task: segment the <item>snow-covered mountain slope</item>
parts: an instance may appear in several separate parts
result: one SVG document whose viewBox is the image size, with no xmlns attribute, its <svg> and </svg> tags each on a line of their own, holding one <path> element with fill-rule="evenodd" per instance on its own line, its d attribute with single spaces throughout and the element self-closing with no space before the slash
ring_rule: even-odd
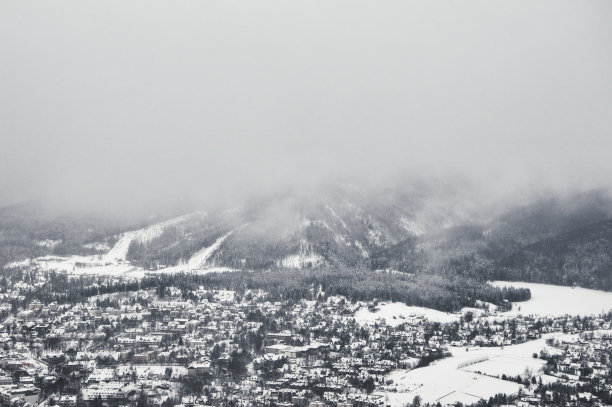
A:
<svg viewBox="0 0 612 407">
<path fill-rule="evenodd" d="M 300 253 L 298 254 L 290 255 L 284 258 L 278 263 L 279 267 L 299 269 L 315 267 L 323 263 L 324 259 L 316 253 Z"/>
<path fill-rule="evenodd" d="M 124 232 L 114 246 L 106 254 L 96 255 L 44 256 L 8 264 L 8 268 L 38 268 L 43 270 L 64 272 L 75 275 L 84 274 L 96 275 L 119 276 L 131 275 L 138 278 L 144 275 L 145 270 L 130 263 L 126 258 L 130 245 L 134 241 L 145 243 L 161 235 L 167 227 L 179 224 L 189 219 L 194 214 L 187 214 L 166 221 L 160 222 L 138 230 Z"/>
<path fill-rule="evenodd" d="M 220 237 L 211 245 L 202 249 L 192 256 L 187 263 L 187 268 L 190 270 L 200 269 L 205 267 L 209 259 L 220 246 L 234 231 L 233 230 Z"/>
<path fill-rule="evenodd" d="M 473 209 L 477 206 L 457 203 L 456 194 L 445 191 L 423 191 L 405 188 L 370 190 L 340 186 L 315 191 L 293 191 L 246 201 L 239 205 L 209 211 L 206 216 L 186 215 L 124 233 L 115 241 L 116 234 L 91 236 L 91 240 L 72 246 L 86 250 L 71 252 L 64 247 L 65 235 L 38 233 L 32 243 L 34 263 L 43 269 L 59 269 L 72 272 L 108 272 L 109 267 L 135 268 L 148 271 L 173 270 L 184 271 L 222 269 L 240 270 L 303 269 L 325 266 L 351 268 L 392 269 L 413 274 L 440 273 L 502 279 L 515 276 L 533 281 L 612 288 L 612 278 L 604 272 L 610 264 L 610 219 L 612 215 L 612 199 L 602 192 L 548 199 L 495 212 Z M 548 263 L 551 267 L 538 274 L 523 272 Z M 96 248 L 115 242 L 105 255 L 91 245 L 97 241 Z M 57 240 L 59 236 L 64 240 L 56 247 L 39 243 Z M 560 258 L 566 265 L 560 270 L 554 268 Z"/>
<path fill-rule="evenodd" d="M 160 236 L 166 227 L 186 221 L 191 214 L 187 214 L 163 222 L 157 223 L 141 229 L 123 233 L 115 245 L 104 255 L 104 261 L 111 262 L 125 260 L 131 243 L 136 240 L 142 243 L 146 243 L 155 238 Z"/>
<path fill-rule="evenodd" d="M 432 272 L 473 273 L 489 274 L 498 258 L 503 258 L 520 247 L 524 228 L 533 228 L 529 215 L 525 218 L 519 215 L 532 211 L 529 207 L 506 215 L 495 216 L 472 213 L 469 207 L 450 203 L 445 207 L 442 203 L 446 197 L 438 198 L 427 195 L 414 197 L 402 190 L 384 191 L 379 195 L 366 194 L 357 189 L 329 189 L 317 194 L 307 194 L 293 191 L 285 194 L 258 200 L 211 215 L 201 224 L 193 224 L 173 234 L 156 235 L 146 239 L 137 239 L 131 234 L 125 236 L 144 243 L 142 248 L 128 256 L 133 263 L 152 270 L 180 265 L 193 269 L 203 265 L 243 270 L 264 270 L 274 268 L 302 269 L 321 266 L 366 267 L 374 269 L 391 268 L 410 273 Z M 580 204 L 567 207 L 560 203 L 555 203 L 557 215 L 546 219 L 540 234 L 553 235 L 563 226 L 562 219 L 574 219 L 568 224 L 577 225 L 605 217 L 606 211 L 598 209 L 611 200 L 579 198 Z"/>
</svg>

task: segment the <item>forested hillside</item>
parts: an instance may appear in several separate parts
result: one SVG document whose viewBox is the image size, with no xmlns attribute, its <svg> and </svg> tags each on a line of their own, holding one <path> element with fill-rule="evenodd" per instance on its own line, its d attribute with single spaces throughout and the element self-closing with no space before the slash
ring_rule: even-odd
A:
<svg viewBox="0 0 612 407">
<path fill-rule="evenodd" d="M 138 282 L 109 282 L 98 277 L 82 276 L 75 278 L 59 273 L 46 273 L 47 284 L 39 287 L 28 295 L 44 302 L 75 303 L 97 294 L 153 288 L 163 294 L 168 287 L 173 286 L 185 292 L 191 291 L 194 287 L 203 286 L 209 289 L 224 289 L 236 291 L 238 295 L 248 295 L 249 291 L 259 289 L 266 291 L 272 301 L 326 298 L 339 295 L 353 301 L 396 301 L 410 305 L 426 307 L 442 311 L 455 312 L 464 307 L 478 307 L 481 301 L 498 305 L 503 311 L 511 308 L 511 302 L 524 301 L 530 298 L 530 290 L 520 288 L 501 288 L 492 286 L 476 279 L 452 278 L 433 275 L 412 276 L 401 273 L 390 273 L 340 268 L 321 268 L 297 273 L 291 270 L 276 270 L 264 272 L 247 272 L 169 275 L 165 274 L 146 277 Z M 0 285 L 5 284 L 9 281 L 29 281 L 30 274 L 12 271 L 0 278 Z"/>
<path fill-rule="evenodd" d="M 134 229 L 155 219 L 156 218 L 144 218 L 128 220 L 94 214 L 71 214 L 58 210 L 50 210 L 37 203 L 29 202 L 0 209 L 0 266 L 9 262 L 47 255 L 92 254 L 102 253 L 115 243 L 117 234 L 125 230 Z"/>
<path fill-rule="evenodd" d="M 438 232 L 417 238 L 410 238 L 389 248 L 373 253 L 370 259 L 372 269 L 387 267 L 410 273 L 440 273 L 448 275 L 464 275 L 478 278 L 515 280 L 580 286 L 610 290 L 612 286 L 612 241 L 610 216 L 612 204 L 605 195 L 594 193 L 576 195 L 568 200 L 547 199 L 525 207 L 514 208 L 489 223 L 474 223 L 445 229 Z"/>
<path fill-rule="evenodd" d="M 192 268 L 227 268 L 247 271 L 296 270 L 325 268 L 369 270 L 390 269 L 418 276 L 441 276 L 450 281 L 456 277 L 478 279 L 510 279 L 612 289 L 612 225 L 612 198 L 601 190 L 571 195 L 548 196 L 522 204 L 509 204 L 505 207 L 481 208 L 452 188 L 413 185 L 394 188 L 362 188 L 342 184 L 313 191 L 289 190 L 276 194 L 258 197 L 236 205 L 199 212 L 162 227 L 146 239 L 136 238 L 129 242 L 126 259 L 134 265 L 151 271 L 179 265 L 187 272 Z M 32 204 L 0 209 L 0 259 L 1 263 L 46 255 L 103 254 L 117 241 L 122 232 L 154 223 L 167 217 L 137 219 L 128 222 L 96 216 L 70 216 L 46 213 Z"/>
<path fill-rule="evenodd" d="M 599 222 L 548 238 L 522 248 L 513 254 L 498 261 L 493 274 L 495 278 L 524 281 L 543 282 L 564 285 L 576 285 L 593 288 L 612 290 L 612 220 Z"/>
<path fill-rule="evenodd" d="M 446 205 L 454 196 L 446 189 L 411 185 L 394 188 L 366 189 L 348 185 L 335 185 L 312 192 L 291 190 L 278 194 L 252 200 L 247 204 L 225 209 L 217 213 L 211 211 L 209 217 L 196 224 L 182 225 L 144 244 L 134 242 L 128 256 L 131 261 L 150 268 L 157 268 L 161 265 L 173 265 L 187 262 L 198 250 L 210 245 L 220 236 L 232 232 L 211 256 L 209 266 L 225 267 L 248 270 L 264 270 L 272 268 L 289 268 L 298 269 L 331 266 L 370 267 L 373 254 L 392 247 L 411 238 L 424 237 L 445 227 L 463 224 L 474 215 L 463 205 Z"/>
</svg>

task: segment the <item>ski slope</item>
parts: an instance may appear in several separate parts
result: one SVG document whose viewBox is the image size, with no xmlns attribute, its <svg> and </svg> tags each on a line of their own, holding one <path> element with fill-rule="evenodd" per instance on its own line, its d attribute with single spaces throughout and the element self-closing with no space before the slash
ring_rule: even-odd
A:
<svg viewBox="0 0 612 407">
<path fill-rule="evenodd" d="M 115 245 L 104 255 L 104 260 L 110 262 L 115 262 L 125 260 L 131 243 L 136 240 L 142 243 L 148 242 L 162 234 L 165 228 L 185 221 L 191 214 L 187 214 L 137 230 L 123 233 Z"/>
<path fill-rule="evenodd" d="M 133 265 L 126 259 L 130 244 L 134 241 L 147 242 L 161 235 L 167 226 L 176 225 L 186 220 L 193 214 L 187 214 L 140 229 L 123 233 L 115 245 L 106 254 L 83 256 L 79 255 L 65 256 L 45 256 L 9 264 L 8 267 L 34 267 L 50 271 L 60 271 L 72 275 L 99 275 L 134 278 L 142 278 L 148 271 Z"/>
<path fill-rule="evenodd" d="M 206 266 L 206 264 L 209 259 L 216 251 L 220 246 L 234 231 L 234 229 L 226 234 L 220 237 L 211 245 L 202 249 L 194 254 L 189 260 L 187 264 L 187 269 L 190 271 L 197 269 L 200 269 Z"/>
</svg>

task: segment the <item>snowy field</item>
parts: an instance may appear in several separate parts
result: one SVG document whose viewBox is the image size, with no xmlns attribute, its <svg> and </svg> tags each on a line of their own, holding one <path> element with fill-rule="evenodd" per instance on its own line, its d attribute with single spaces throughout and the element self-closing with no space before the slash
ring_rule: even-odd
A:
<svg viewBox="0 0 612 407">
<path fill-rule="evenodd" d="M 120 276 L 132 274 L 139 276 L 144 276 L 144 270 L 138 268 L 125 261 L 106 261 L 103 255 L 83 256 L 74 255 L 72 256 L 46 256 L 9 264 L 8 267 L 15 267 L 30 266 L 39 268 L 46 271 L 52 270 L 76 275 L 83 274 L 89 274 L 115 276 Z"/>
<path fill-rule="evenodd" d="M 527 369 L 532 375 L 541 374 L 543 367 L 546 363 L 543 359 L 534 359 L 531 355 L 497 355 L 481 362 L 475 363 L 467 366 L 464 370 L 476 373 L 480 373 L 496 377 L 500 377 L 504 374 L 507 376 L 514 376 L 523 375 Z"/>
<path fill-rule="evenodd" d="M 550 316 L 575 315 L 594 315 L 606 312 L 612 309 L 612 292 L 608 292 L 577 287 L 573 288 L 569 287 L 544 284 L 517 282 L 495 281 L 489 283 L 497 287 L 508 287 L 529 288 L 531 292 L 531 297 L 528 301 L 513 303 L 513 310 L 497 314 L 506 317 L 515 316 L 520 314 L 525 315 Z"/>
<path fill-rule="evenodd" d="M 355 313 L 356 322 L 362 324 L 370 324 L 384 319 L 387 325 L 394 326 L 409 322 L 414 318 L 426 318 L 431 321 L 443 323 L 449 323 L 459 320 L 459 314 L 451 314 L 423 307 L 409 306 L 403 303 L 396 302 L 390 303 L 379 302 L 376 312 L 371 312 L 365 305 Z"/>
<path fill-rule="evenodd" d="M 412 401 L 415 395 L 419 395 L 424 402 L 435 403 L 439 402 L 444 405 L 460 402 L 464 403 L 474 403 L 481 399 L 487 399 L 498 393 L 515 394 L 522 386 L 517 383 L 490 376 L 513 375 L 521 375 L 527 370 L 537 377 L 542 375 L 543 361 L 532 357 L 533 353 L 538 353 L 546 347 L 552 354 L 555 350 L 546 346 L 546 338 L 570 339 L 570 335 L 552 334 L 536 340 L 513 346 L 477 348 L 455 347 L 451 348 L 452 356 L 435 362 L 428 366 L 408 371 L 400 370 L 389 373 L 386 378 L 393 380 L 392 384 L 380 389 L 386 396 L 391 406 L 401 406 Z"/>
<path fill-rule="evenodd" d="M 543 284 L 516 282 L 493 281 L 489 284 L 499 287 L 511 287 L 529 288 L 531 292 L 531 300 L 513 303 L 513 310 L 506 312 L 496 312 L 496 307 L 490 303 L 488 309 L 494 314 L 488 318 L 495 319 L 511 318 L 520 315 L 548 316 L 579 315 L 595 315 L 612 310 L 612 292 L 608 292 L 582 288 L 576 288 Z M 476 316 L 481 316 L 486 312 L 479 308 L 465 308 L 454 314 L 421 307 L 411 306 L 401 303 L 387 303 L 383 302 L 378 304 L 376 311 L 372 313 L 365 304 L 355 313 L 356 321 L 361 324 L 371 324 L 375 322 L 380 322 L 384 319 L 387 325 L 396 326 L 416 318 L 426 318 L 432 322 L 449 323 L 458 321 L 460 316 L 470 311 Z"/>
</svg>

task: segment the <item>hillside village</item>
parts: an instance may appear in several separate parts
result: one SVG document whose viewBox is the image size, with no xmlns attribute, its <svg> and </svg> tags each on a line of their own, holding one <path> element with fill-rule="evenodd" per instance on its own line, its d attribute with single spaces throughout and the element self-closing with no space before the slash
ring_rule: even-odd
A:
<svg viewBox="0 0 612 407">
<path fill-rule="evenodd" d="M 352 302 L 340 296 L 319 295 L 312 300 L 271 301 L 264 289 L 244 292 L 211 289 L 201 286 L 189 291 L 172 286 L 93 295 L 83 301 L 43 303 L 31 297 L 32 285 L 45 284 L 42 274 L 35 279 L 6 286 L 0 294 L 0 400 L 3 406 L 115 407 L 224 406 L 321 406 L 454 405 L 464 404 L 534 406 L 539 405 L 605 405 L 612 402 L 612 314 L 587 317 L 501 317 L 492 306 L 466 310 L 453 321 L 441 323 L 416 315 L 400 315 L 390 318 L 356 318 L 360 310 L 373 313 L 383 305 L 378 301 Z M 466 394 L 458 390 L 434 399 L 422 399 L 417 387 L 392 378 L 400 372 L 418 372 L 445 360 L 484 349 L 501 350 L 532 343 L 543 343 L 542 350 L 523 355 L 524 369 L 502 364 L 491 371 L 489 356 L 469 358 L 455 369 L 477 378 L 481 377 L 514 391 L 509 394 Z"/>
</svg>

